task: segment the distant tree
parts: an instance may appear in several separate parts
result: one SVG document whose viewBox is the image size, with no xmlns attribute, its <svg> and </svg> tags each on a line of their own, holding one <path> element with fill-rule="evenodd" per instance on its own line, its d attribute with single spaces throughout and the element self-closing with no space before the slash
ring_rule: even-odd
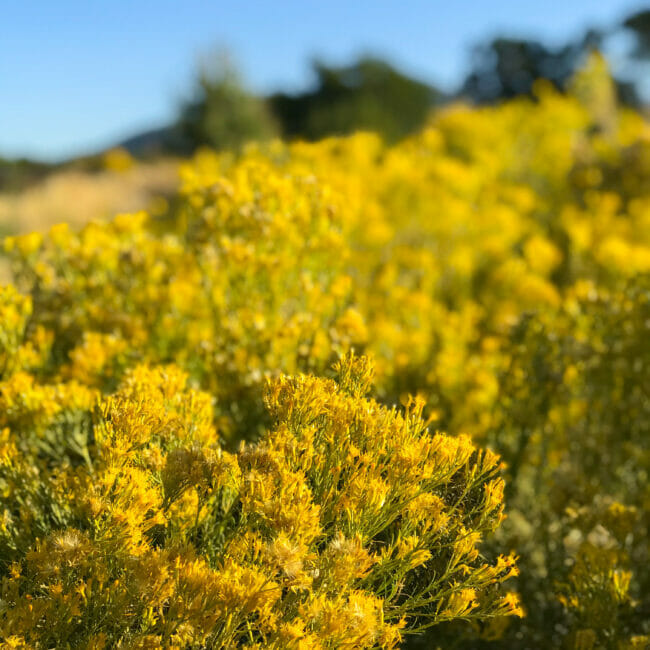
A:
<svg viewBox="0 0 650 650">
<path fill-rule="evenodd" d="M 0 192 L 20 192 L 30 185 L 39 181 L 54 169 L 56 165 L 22 158 L 13 160 L 0 157 Z M 3 235 L 0 231 L 0 237 Z"/>
<path fill-rule="evenodd" d="M 237 70 L 226 55 L 220 55 L 213 61 L 202 65 L 197 76 L 192 98 L 182 106 L 177 127 L 185 147 L 192 150 L 200 146 L 205 145 L 218 149 L 236 149 L 249 140 L 268 140 L 276 134 L 276 127 L 265 101 L 248 91 L 245 87 Z"/>
<path fill-rule="evenodd" d="M 633 14 L 623 21 L 623 27 L 633 33 L 635 40 L 635 47 L 632 54 L 635 58 L 642 60 L 650 60 L 650 9 L 646 9 Z"/>
<path fill-rule="evenodd" d="M 461 87 L 461 94 L 479 103 L 489 103 L 522 95 L 530 95 L 535 81 L 542 78 L 552 82 L 559 90 L 564 88 L 588 52 L 600 46 L 603 35 L 595 31 L 588 31 L 580 41 L 554 49 L 547 46 L 538 41 L 500 37 L 474 47 L 472 54 L 472 68 Z"/>
<path fill-rule="evenodd" d="M 636 98 L 641 98 L 645 101 L 646 105 L 650 104 L 650 9 L 646 9 L 630 16 L 622 22 L 622 26 L 635 40 L 625 68 L 626 76 L 630 79 L 629 84 L 634 89 Z"/>
<path fill-rule="evenodd" d="M 298 95 L 279 93 L 270 97 L 270 104 L 285 136 L 315 139 L 334 134 L 344 134 L 359 130 L 370 130 L 378 132 L 389 141 L 394 141 L 420 128 L 431 108 L 441 97 L 441 93 L 431 86 L 406 76 L 384 61 L 374 58 L 362 58 L 351 65 L 342 67 L 330 67 L 319 61 L 314 63 L 316 82 L 314 89 Z"/>
</svg>

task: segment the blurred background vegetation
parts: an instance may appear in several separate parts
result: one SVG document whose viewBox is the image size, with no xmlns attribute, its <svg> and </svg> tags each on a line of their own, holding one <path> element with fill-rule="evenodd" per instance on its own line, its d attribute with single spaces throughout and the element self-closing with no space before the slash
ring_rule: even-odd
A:
<svg viewBox="0 0 650 650">
<path fill-rule="evenodd" d="M 215 50 L 197 65 L 190 87 L 177 103 L 176 118 L 168 125 L 140 132 L 97 153 L 56 162 L 3 158 L 0 151 L 0 236 L 42 229 L 62 220 L 78 225 L 92 218 L 107 218 L 116 213 L 144 208 L 157 215 L 165 211 L 177 187 L 177 162 L 204 146 L 220 150 L 239 150 L 249 141 L 268 141 L 274 138 L 312 140 L 364 130 L 375 132 L 390 144 L 420 130 L 434 109 L 459 100 L 477 105 L 494 104 L 522 95 L 535 101 L 534 84 L 543 78 L 563 93 L 591 51 L 616 51 L 615 101 L 647 112 L 650 99 L 650 9 L 640 9 L 604 29 L 586 27 L 578 36 L 565 43 L 551 45 L 535 39 L 517 38 L 498 34 L 476 44 L 469 53 L 467 72 L 454 91 L 445 91 L 405 73 L 388 60 L 372 55 L 360 56 L 345 65 L 332 65 L 322 60 L 312 60 L 312 85 L 300 92 L 276 92 L 266 95 L 253 93 L 228 51 Z M 69 202 L 71 192 L 77 200 Z"/>
<path fill-rule="evenodd" d="M 409 76 L 381 58 L 369 56 L 361 57 L 344 66 L 333 66 L 319 60 L 312 62 L 314 82 L 311 88 L 296 94 L 278 92 L 266 97 L 255 96 L 245 85 L 231 59 L 221 54 L 200 66 L 192 98 L 181 107 L 178 122 L 162 133 L 155 147 L 138 148 L 139 141 L 129 141 L 124 145 L 134 154 L 156 151 L 186 153 L 204 144 L 219 149 L 238 147 L 250 140 L 268 139 L 274 136 L 312 140 L 364 130 L 376 131 L 387 141 L 392 142 L 420 129 L 433 108 L 443 103 L 461 99 L 477 104 L 491 104 L 523 95 L 533 97 L 533 84 L 540 79 L 546 79 L 560 90 L 567 90 L 567 84 L 591 51 L 602 49 L 611 41 L 624 35 L 631 39 L 632 45 L 615 85 L 621 103 L 639 108 L 644 106 L 642 83 L 650 72 L 650 9 L 636 12 L 607 30 L 588 29 L 576 40 L 553 48 L 539 41 L 497 36 L 474 46 L 469 71 L 455 93 L 445 93 L 434 86 Z"/>
<path fill-rule="evenodd" d="M 312 140 L 364 130 L 377 131 L 386 141 L 393 142 L 421 128 L 433 107 L 460 99 L 477 104 L 491 104 L 522 95 L 533 97 L 533 85 L 539 79 L 546 79 L 558 89 L 565 90 L 569 81 L 591 51 L 602 50 L 623 37 L 628 44 L 619 62 L 615 84 L 619 102 L 638 108 L 647 106 L 647 80 L 650 76 L 650 9 L 641 9 L 606 29 L 585 28 L 579 37 L 560 45 L 552 46 L 537 40 L 497 35 L 475 45 L 471 50 L 469 69 L 454 92 L 444 92 L 427 82 L 410 77 L 390 62 L 374 56 L 362 56 L 341 67 L 319 60 L 312 61 L 313 85 L 300 93 L 277 92 L 267 96 L 256 95 L 247 86 L 232 58 L 221 50 L 204 58 L 195 72 L 191 89 L 179 104 L 175 121 L 167 126 L 139 133 L 114 145 L 137 158 L 150 159 L 162 156 L 185 156 L 203 145 L 218 149 L 237 149 L 250 140 L 262 141 L 277 137 Z M 55 164 L 25 159 L 11 160 L 0 157 L 0 192 L 18 192 L 42 180 L 52 172 L 71 169 L 98 172 L 104 169 L 105 152 Z"/>
</svg>

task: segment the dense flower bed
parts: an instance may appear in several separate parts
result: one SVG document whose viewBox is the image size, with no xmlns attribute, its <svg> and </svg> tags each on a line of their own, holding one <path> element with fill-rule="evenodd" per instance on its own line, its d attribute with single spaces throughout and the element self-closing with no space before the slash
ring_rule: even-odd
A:
<svg viewBox="0 0 650 650">
<path fill-rule="evenodd" d="M 181 187 L 165 217 L 137 213 L 89 224 L 77 232 L 63 225 L 5 241 L 16 283 L 0 290 L 0 639 L 6 647 L 350 648 L 437 644 L 442 647 L 643 647 L 650 642 L 650 489 L 650 127 L 639 114 L 618 109 L 599 59 L 578 76 L 568 97 L 540 84 L 536 101 L 518 100 L 493 108 L 450 107 L 433 115 L 425 131 L 389 148 L 371 133 L 319 142 L 252 146 L 240 155 L 203 152 L 183 166 Z"/>
</svg>

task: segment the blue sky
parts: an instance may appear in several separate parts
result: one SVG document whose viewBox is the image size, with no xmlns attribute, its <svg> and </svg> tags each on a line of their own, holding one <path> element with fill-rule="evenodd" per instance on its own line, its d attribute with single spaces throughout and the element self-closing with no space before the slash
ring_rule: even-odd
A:
<svg viewBox="0 0 650 650">
<path fill-rule="evenodd" d="M 198 56 L 221 47 L 229 49 L 252 90 L 263 92 L 279 89 L 298 90 L 310 83 L 309 59 L 317 56 L 333 63 L 346 63 L 359 53 L 383 54 L 407 72 L 451 90 L 467 68 L 469 46 L 493 34 L 535 36 L 556 44 L 579 34 L 585 25 L 608 26 L 647 3 L 624 0 L 392 0 L 277 0 L 273 1 L 125 0 L 0 0 L 0 156 L 23 155 L 52 160 L 97 149 L 139 131 L 164 124 L 173 117 L 179 102 L 188 92 Z"/>
</svg>

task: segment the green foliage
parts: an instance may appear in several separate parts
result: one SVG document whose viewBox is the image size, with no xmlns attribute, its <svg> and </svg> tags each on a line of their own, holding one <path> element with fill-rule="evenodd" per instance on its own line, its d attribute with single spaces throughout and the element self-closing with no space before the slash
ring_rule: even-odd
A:
<svg viewBox="0 0 650 650">
<path fill-rule="evenodd" d="M 421 128 L 429 112 L 440 96 L 435 89 L 400 72 L 384 61 L 372 58 L 363 58 L 350 65 L 338 68 L 328 66 L 320 62 L 313 64 L 317 83 L 312 91 L 297 95 L 276 94 L 270 98 L 270 104 L 281 125 L 284 136 L 317 139 L 328 136 L 348 134 L 360 130 L 375 131 L 389 141 L 395 141 Z"/>
<path fill-rule="evenodd" d="M 194 96 L 182 106 L 177 128 L 186 147 L 191 151 L 200 146 L 208 146 L 220 150 L 237 149 L 248 142 L 272 139 L 276 132 L 276 127 L 263 99 L 254 95 L 245 88 L 238 72 L 230 60 L 224 54 L 216 62 L 202 66 L 195 83 Z"/>
</svg>

